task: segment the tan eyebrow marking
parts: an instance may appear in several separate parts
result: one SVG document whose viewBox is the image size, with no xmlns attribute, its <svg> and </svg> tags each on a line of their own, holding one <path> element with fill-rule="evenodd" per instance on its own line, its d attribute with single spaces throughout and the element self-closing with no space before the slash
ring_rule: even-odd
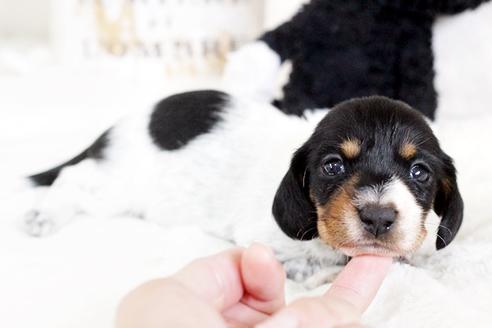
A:
<svg viewBox="0 0 492 328">
<path fill-rule="evenodd" d="M 340 144 L 340 148 L 345 157 L 349 158 L 347 159 L 352 159 L 356 158 L 359 154 L 361 150 L 360 146 L 361 142 L 359 140 L 350 138 L 345 140 Z"/>
<path fill-rule="evenodd" d="M 407 142 L 403 144 L 404 145 L 400 148 L 400 152 L 399 152 L 403 159 L 409 160 L 413 158 L 416 154 L 417 152 L 417 148 L 415 144 L 408 142 Z"/>
</svg>

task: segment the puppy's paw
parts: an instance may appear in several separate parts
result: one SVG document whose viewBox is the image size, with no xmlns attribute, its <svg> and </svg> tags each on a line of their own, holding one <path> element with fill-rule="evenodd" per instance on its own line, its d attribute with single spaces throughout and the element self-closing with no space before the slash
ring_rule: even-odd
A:
<svg viewBox="0 0 492 328">
<path fill-rule="evenodd" d="M 283 262 L 284 269 L 286 273 L 287 278 L 294 281 L 298 282 L 302 282 L 306 281 L 309 277 L 313 275 L 317 268 L 306 258 L 296 258 Z"/>
<path fill-rule="evenodd" d="M 327 263 L 308 258 L 298 258 L 296 259 L 288 260 L 283 263 L 287 278 L 295 281 L 303 285 L 307 289 L 313 289 L 322 285 L 333 281 L 341 270 L 342 270 L 343 266 L 332 264 L 334 263 Z"/>
<path fill-rule="evenodd" d="M 24 229 L 26 233 L 34 237 L 41 237 L 46 236 L 52 233 L 56 230 L 57 225 L 55 220 L 51 217 L 45 213 L 41 212 L 37 210 L 32 210 L 27 213 L 24 219 Z"/>
</svg>

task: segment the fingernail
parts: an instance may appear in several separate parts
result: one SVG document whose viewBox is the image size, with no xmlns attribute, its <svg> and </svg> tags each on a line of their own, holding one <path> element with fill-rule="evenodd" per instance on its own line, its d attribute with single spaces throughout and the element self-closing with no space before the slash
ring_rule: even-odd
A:
<svg viewBox="0 0 492 328">
<path fill-rule="evenodd" d="M 289 312 L 283 312 L 279 314 L 274 316 L 270 319 L 263 323 L 257 326 L 257 328 L 296 328 L 300 327 L 298 319 L 296 316 Z"/>
</svg>

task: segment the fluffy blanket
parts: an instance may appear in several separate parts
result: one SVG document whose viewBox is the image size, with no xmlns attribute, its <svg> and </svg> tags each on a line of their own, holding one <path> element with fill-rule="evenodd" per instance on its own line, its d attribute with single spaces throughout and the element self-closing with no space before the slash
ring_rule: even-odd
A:
<svg viewBox="0 0 492 328">
<path fill-rule="evenodd" d="M 126 79 L 96 70 L 74 70 L 46 64 L 46 56 L 38 52 L 25 54 L 0 47 L 0 109 L 0 278 L 0 327 L 111 327 L 116 304 L 127 291 L 143 281 L 170 273 L 193 258 L 213 253 L 229 246 L 191 226 L 164 229 L 149 223 L 123 217 L 117 218 L 86 217 L 71 224 L 59 233 L 43 239 L 34 239 L 25 235 L 20 228 L 19 218 L 40 193 L 19 191 L 7 181 L 16 181 L 15 177 L 47 168 L 72 155 L 127 110 L 140 108 L 166 94 L 181 89 L 217 85 L 216 81 L 197 81 L 178 83 L 172 88 L 166 83 L 137 78 Z M 492 200 L 492 187 L 490 141 L 492 137 L 492 110 L 489 95 L 492 90 L 492 6 L 488 3 L 475 12 L 440 21 L 436 28 L 434 45 L 437 55 L 437 86 L 441 94 L 437 130 L 445 150 L 456 159 L 460 184 L 466 207 L 464 225 L 455 242 L 444 250 L 418 261 L 417 265 L 395 264 L 376 300 L 363 318 L 365 324 L 376 327 L 492 327 L 492 219 L 488 202 Z M 287 291 L 290 299 L 305 295 L 323 293 L 327 285 L 310 292 L 289 281 Z"/>
</svg>

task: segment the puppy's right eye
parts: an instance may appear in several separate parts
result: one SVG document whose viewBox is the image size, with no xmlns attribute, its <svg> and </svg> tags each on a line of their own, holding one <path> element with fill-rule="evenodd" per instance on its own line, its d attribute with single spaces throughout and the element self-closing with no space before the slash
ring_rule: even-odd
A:
<svg viewBox="0 0 492 328">
<path fill-rule="evenodd" d="M 419 181 L 417 182 L 423 183 L 427 182 L 430 178 L 430 173 L 428 169 L 424 166 L 420 164 L 416 164 L 411 167 L 410 172 L 410 177 L 414 180 Z"/>
<path fill-rule="evenodd" d="M 328 176 L 334 176 L 339 175 L 345 173 L 345 167 L 343 161 L 340 157 L 336 156 L 331 156 L 326 159 L 325 160 L 323 164 L 323 173 Z"/>
</svg>

